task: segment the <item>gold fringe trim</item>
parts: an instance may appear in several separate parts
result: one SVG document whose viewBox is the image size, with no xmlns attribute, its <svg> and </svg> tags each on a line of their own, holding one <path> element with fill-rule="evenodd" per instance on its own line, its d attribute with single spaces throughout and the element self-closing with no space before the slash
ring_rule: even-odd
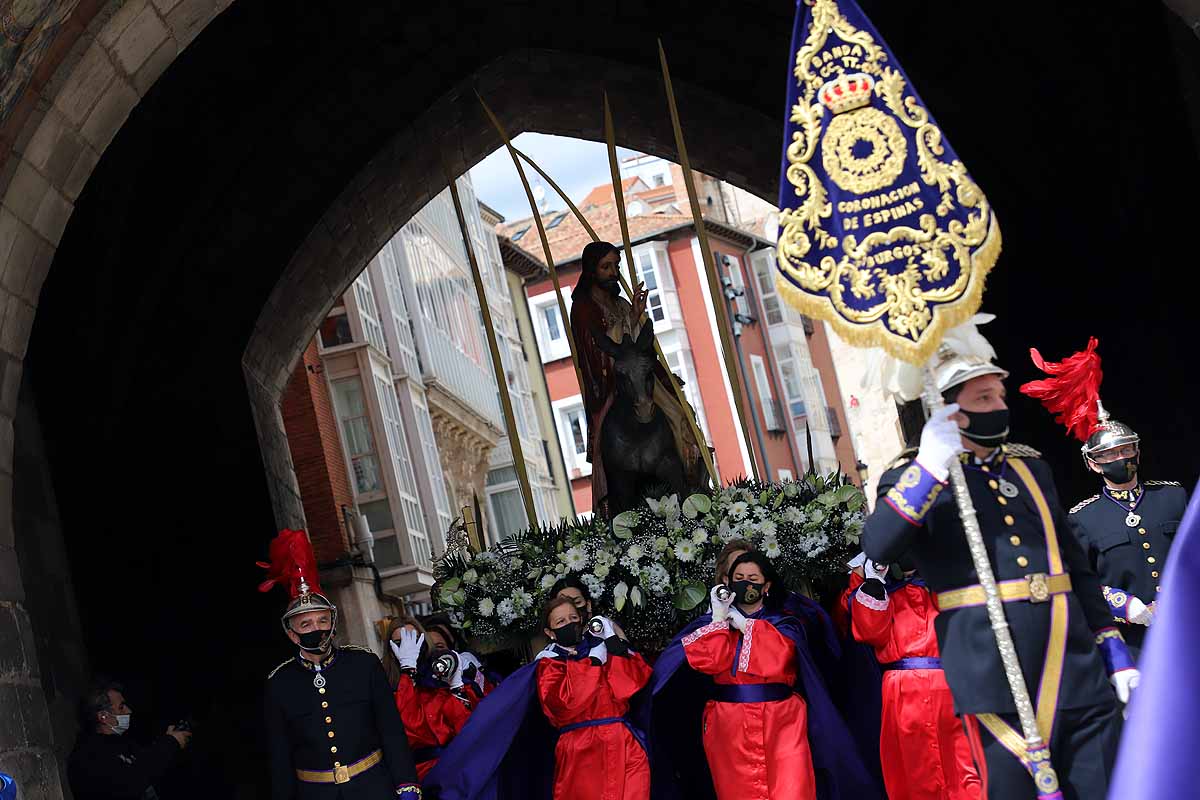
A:
<svg viewBox="0 0 1200 800">
<path fill-rule="evenodd" d="M 948 330 L 969 320 L 980 307 L 988 273 L 996 264 L 1002 249 L 1002 236 L 995 213 L 990 211 L 989 231 L 985 239 L 972 255 L 972 266 L 966 291 L 954 302 L 937 305 L 930 324 L 916 343 L 889 332 L 881 320 L 864 325 L 851 322 L 838 314 L 829 298 L 808 293 L 795 286 L 776 269 L 776 289 L 792 307 L 807 316 L 828 322 L 840 338 L 855 347 L 879 347 L 895 358 L 919 366 L 924 365 L 934 353 Z"/>
</svg>

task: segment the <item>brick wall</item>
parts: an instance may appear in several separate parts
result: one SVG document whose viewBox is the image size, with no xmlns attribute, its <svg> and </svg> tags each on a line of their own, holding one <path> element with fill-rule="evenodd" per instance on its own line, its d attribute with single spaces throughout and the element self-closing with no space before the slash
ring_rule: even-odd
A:
<svg viewBox="0 0 1200 800">
<path fill-rule="evenodd" d="M 341 512 L 342 505 L 353 508 L 354 498 L 338 433 L 336 417 L 321 366 L 315 338 L 306 348 L 287 385 L 281 400 L 281 413 L 310 535 L 318 561 L 322 563 L 341 558 L 350 547 Z"/>
</svg>

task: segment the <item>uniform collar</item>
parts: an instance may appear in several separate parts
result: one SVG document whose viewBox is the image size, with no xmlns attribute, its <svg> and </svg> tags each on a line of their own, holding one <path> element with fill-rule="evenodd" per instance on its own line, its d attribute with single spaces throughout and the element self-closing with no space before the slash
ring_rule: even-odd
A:
<svg viewBox="0 0 1200 800">
<path fill-rule="evenodd" d="M 962 464 L 967 466 L 984 467 L 1001 467 L 1005 461 L 1006 451 L 1004 446 L 1000 446 L 993 450 L 985 459 L 981 459 L 969 451 L 965 450 L 959 453 L 959 459 Z"/>
<path fill-rule="evenodd" d="M 321 661 L 320 668 L 322 670 L 327 668 L 333 664 L 337 653 L 337 647 L 333 646 L 327 656 Z M 311 672 L 317 671 L 317 666 L 303 656 L 302 654 L 298 653 L 296 658 L 302 667 Z"/>
<path fill-rule="evenodd" d="M 1143 487 L 1140 482 L 1132 488 L 1127 490 L 1118 490 L 1110 489 L 1106 484 L 1103 488 L 1104 493 L 1113 499 L 1118 500 L 1135 500 L 1139 498 L 1143 492 Z"/>
</svg>

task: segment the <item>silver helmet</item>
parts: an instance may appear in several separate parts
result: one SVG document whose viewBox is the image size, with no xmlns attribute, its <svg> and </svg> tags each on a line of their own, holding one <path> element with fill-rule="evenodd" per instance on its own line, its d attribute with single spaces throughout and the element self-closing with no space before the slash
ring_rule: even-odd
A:
<svg viewBox="0 0 1200 800">
<path fill-rule="evenodd" d="M 1139 444 L 1140 436 L 1129 426 L 1112 418 L 1097 398 L 1097 427 L 1081 448 L 1085 463 L 1099 452 L 1129 444 Z"/>
<path fill-rule="evenodd" d="M 302 575 L 299 580 L 299 591 L 297 597 L 291 600 L 281 618 L 281 624 L 286 634 L 290 630 L 289 619 L 302 614 L 315 611 L 329 611 L 331 615 L 331 635 L 336 632 L 338 613 L 337 607 L 322 592 L 313 590 Z"/>
</svg>

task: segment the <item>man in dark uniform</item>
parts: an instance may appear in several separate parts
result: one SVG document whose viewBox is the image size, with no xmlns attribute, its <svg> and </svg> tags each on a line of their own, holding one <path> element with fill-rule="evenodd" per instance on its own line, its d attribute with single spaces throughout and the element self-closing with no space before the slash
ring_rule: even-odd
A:
<svg viewBox="0 0 1200 800">
<path fill-rule="evenodd" d="M 1186 490 L 1176 481 L 1141 481 L 1139 477 L 1140 442 L 1138 434 L 1127 425 L 1111 418 L 1100 405 L 1097 428 L 1082 447 L 1085 464 L 1092 471 L 1102 476 L 1104 485 L 1099 493 L 1081 502 L 1070 510 L 1069 517 L 1093 567 L 1101 579 L 1103 595 L 1109 604 L 1114 619 L 1123 625 L 1124 636 L 1134 657 L 1140 653 L 1147 628 L 1151 623 L 1161 582 L 1161 571 L 1188 502 Z"/>
<path fill-rule="evenodd" d="M 953 492 L 944 492 L 952 459 L 960 459 L 1001 596 L 1016 653 L 1065 798 L 1104 798 L 1116 753 L 1121 718 L 1117 698 L 1127 701 L 1138 675 L 1100 593 L 1100 584 L 1059 503 L 1049 468 L 1032 448 L 1004 443 L 1009 429 L 1003 381 L 1008 373 L 992 362 L 993 348 L 969 324 L 970 332 L 948 337 L 933 360 L 938 389 L 950 404 L 932 416 L 924 427 L 918 452 L 903 457 L 879 480 L 879 503 L 865 524 L 862 549 L 875 561 L 892 563 L 908 552 L 935 595 L 940 612 L 935 626 L 945 673 L 989 798 L 1033 798 L 1037 793 L 1025 744 Z"/>
<path fill-rule="evenodd" d="M 372 651 L 352 645 L 334 646 L 337 610 L 316 585 L 316 564 L 304 531 L 284 531 L 272 544 L 271 576 L 261 589 L 286 582 L 293 596 L 281 620 L 285 633 L 300 650 L 268 675 L 266 713 L 273 800 L 381 800 L 398 797 L 413 800 L 422 797 L 405 731 L 380 661 Z"/>
</svg>

